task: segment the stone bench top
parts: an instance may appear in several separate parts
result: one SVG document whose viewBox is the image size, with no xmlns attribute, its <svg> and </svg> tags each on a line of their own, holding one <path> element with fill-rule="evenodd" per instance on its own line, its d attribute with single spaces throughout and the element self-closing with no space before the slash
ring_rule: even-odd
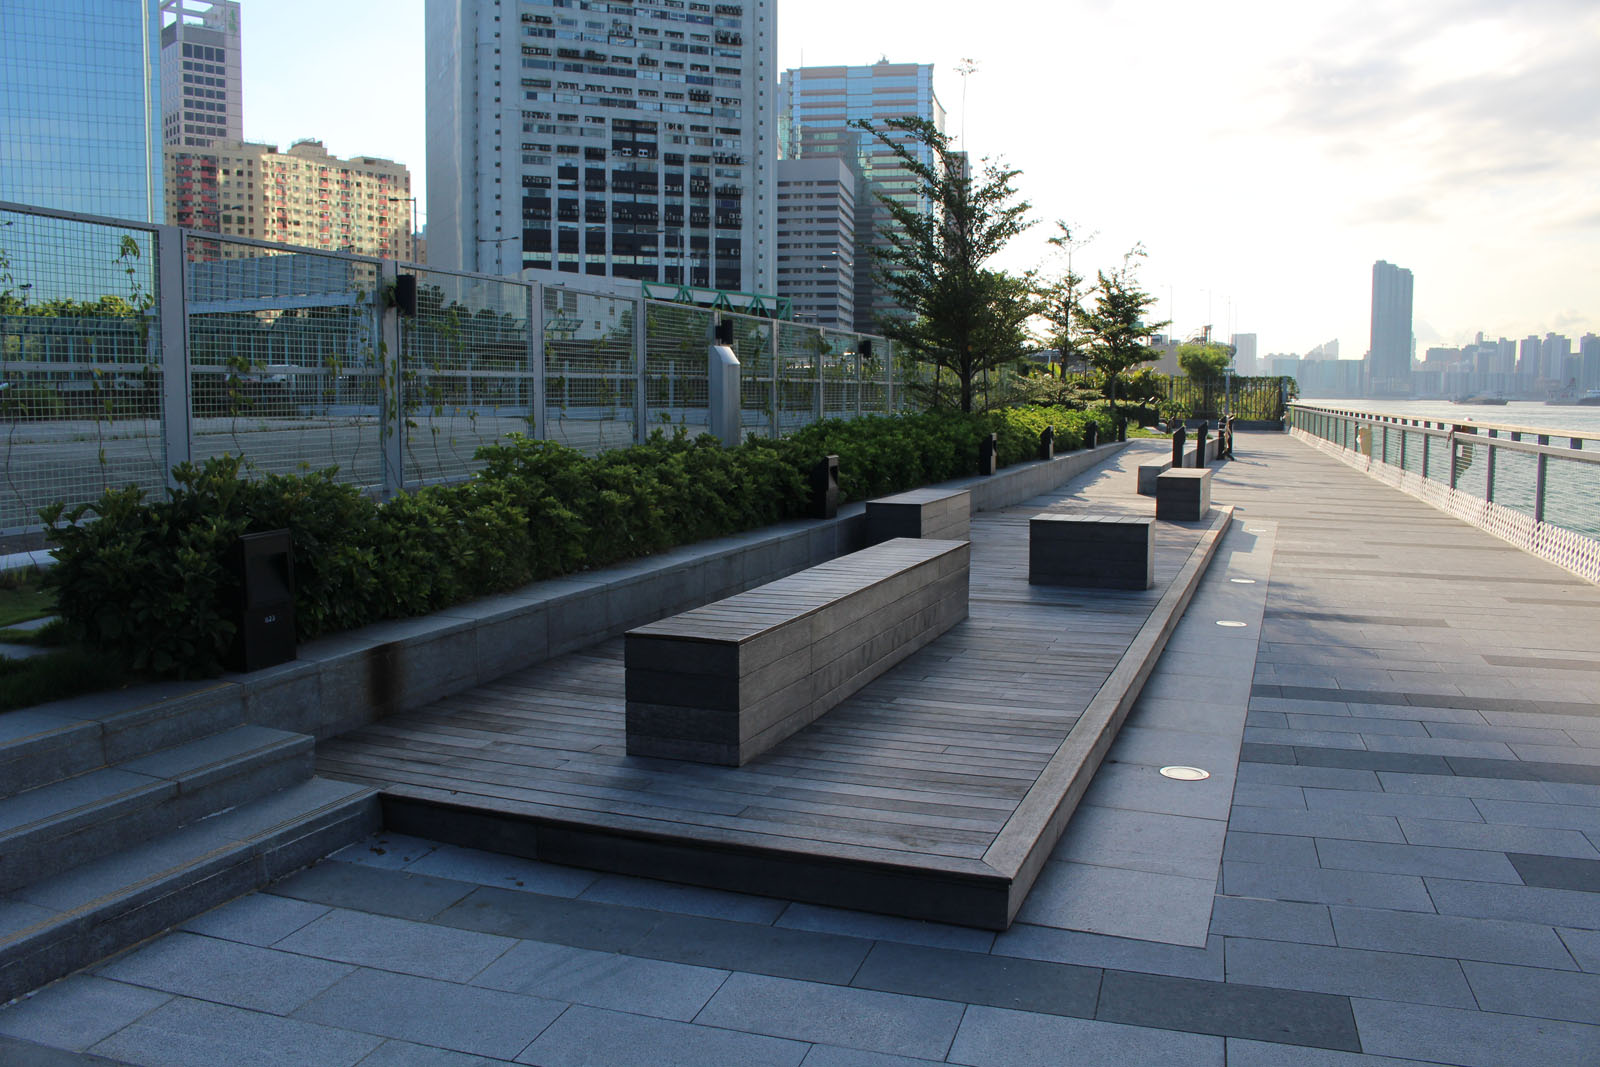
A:
<svg viewBox="0 0 1600 1067">
<path fill-rule="evenodd" d="M 844 596 L 949 553 L 966 550 L 966 541 L 929 539 L 895 538 L 725 599 L 628 631 L 633 635 L 722 643 L 743 643 L 816 612 Z"/>
<path fill-rule="evenodd" d="M 939 502 L 953 498 L 970 496 L 969 490 L 947 490 L 924 488 L 907 491 L 889 496 L 874 499 L 868 502 L 868 508 L 876 504 L 899 505 L 922 505 Z"/>
<path fill-rule="evenodd" d="M 1148 516 L 1105 513 L 1081 513 L 1045 512 L 1032 516 L 1032 521 L 1066 522 L 1076 524 L 1084 524 L 1153 525 L 1155 520 Z"/>
<path fill-rule="evenodd" d="M 1206 480 L 1211 478 L 1215 472 L 1210 468 L 1183 468 L 1164 471 L 1159 477 L 1160 481 L 1177 480 Z"/>
</svg>

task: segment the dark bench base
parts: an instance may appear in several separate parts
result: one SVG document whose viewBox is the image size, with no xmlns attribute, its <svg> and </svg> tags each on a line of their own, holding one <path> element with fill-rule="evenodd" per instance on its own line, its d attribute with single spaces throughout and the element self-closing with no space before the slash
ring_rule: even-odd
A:
<svg viewBox="0 0 1600 1067">
<path fill-rule="evenodd" d="M 1172 521 L 1200 521 L 1207 517 L 1211 506 L 1211 485 L 1213 472 L 1208 468 L 1186 469 L 1163 472 L 1157 480 L 1157 519 Z"/>
<path fill-rule="evenodd" d="M 1153 520 L 1145 517 L 1051 513 L 1034 516 L 1029 523 L 1029 584 L 1094 588 L 1147 589 L 1153 586 L 1154 566 Z"/>
<path fill-rule="evenodd" d="M 867 545 L 872 545 L 897 537 L 960 540 L 967 540 L 969 536 L 971 505 L 971 494 L 965 490 L 918 489 L 866 502 Z"/>
<path fill-rule="evenodd" d="M 810 723 L 967 616 L 970 545 L 965 541 L 899 539 L 836 559 L 733 597 L 627 632 L 625 645 L 627 751 L 632 754 L 738 766 L 749 761 Z"/>
</svg>

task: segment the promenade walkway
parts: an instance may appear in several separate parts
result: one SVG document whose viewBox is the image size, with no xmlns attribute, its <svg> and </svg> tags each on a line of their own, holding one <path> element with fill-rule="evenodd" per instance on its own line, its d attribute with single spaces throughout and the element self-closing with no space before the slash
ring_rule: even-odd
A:
<svg viewBox="0 0 1600 1067">
<path fill-rule="evenodd" d="M 807 1067 L 895 1067 L 918 1063 L 1304 1065 L 1427 1063 L 1545 1065 L 1600 1064 L 1600 590 L 1279 435 L 1248 435 L 1217 477 L 1215 501 L 1240 508 L 1236 523 L 1017 923 L 998 934 L 565 868 L 386 834 L 0 1011 L 0 1063 L 366 1064 L 803 1064 Z M 1089 501 L 1138 462 L 1130 449 L 1110 472 L 1068 487 Z M 1209 780 L 1175 783 L 1154 773 L 1168 762 L 1205 767 Z"/>
</svg>

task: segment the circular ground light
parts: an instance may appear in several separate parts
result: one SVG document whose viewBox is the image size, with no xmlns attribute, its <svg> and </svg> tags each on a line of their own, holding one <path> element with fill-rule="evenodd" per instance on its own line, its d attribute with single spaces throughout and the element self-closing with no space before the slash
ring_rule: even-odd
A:
<svg viewBox="0 0 1600 1067">
<path fill-rule="evenodd" d="M 1233 620 L 1218 620 L 1216 625 L 1227 628 L 1245 628 L 1249 625 L 1246 622 Z"/>
<path fill-rule="evenodd" d="M 1256 580 L 1245 578 L 1236 578 L 1229 579 L 1233 584 L 1256 584 Z"/>
<path fill-rule="evenodd" d="M 1188 766 L 1179 766 L 1175 765 L 1161 768 L 1159 773 L 1163 776 L 1175 780 L 1192 782 L 1205 780 L 1210 777 L 1209 772 L 1200 768 Z"/>
</svg>

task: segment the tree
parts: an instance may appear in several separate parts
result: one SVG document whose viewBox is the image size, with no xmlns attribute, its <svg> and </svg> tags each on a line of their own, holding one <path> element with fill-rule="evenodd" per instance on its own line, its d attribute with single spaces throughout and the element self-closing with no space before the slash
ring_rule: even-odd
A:
<svg viewBox="0 0 1600 1067">
<path fill-rule="evenodd" d="M 1013 181 L 1021 172 L 987 161 L 980 180 L 974 183 L 965 154 L 951 151 L 948 139 L 928 121 L 913 117 L 889 119 L 881 130 L 865 119 L 853 123 L 889 149 L 912 179 L 918 196 L 909 204 L 879 191 L 878 196 L 890 217 L 875 274 L 905 314 L 881 320 L 878 328 L 909 356 L 955 374 L 961 410 L 972 411 L 976 381 L 990 370 L 1019 358 L 1026 344 L 1024 324 L 1036 309 L 1034 281 L 984 267 L 985 263 L 1031 224 L 1025 217 L 1031 205 L 1018 201 Z M 922 161 L 912 147 L 925 145 L 933 155 L 932 164 Z"/>
<path fill-rule="evenodd" d="M 1039 316 L 1045 323 L 1044 343 L 1058 353 L 1061 377 L 1065 377 L 1069 364 L 1083 360 L 1083 354 L 1079 349 L 1079 335 L 1075 327 L 1074 316 L 1080 312 L 1081 289 L 1084 279 L 1072 270 L 1072 252 L 1088 242 L 1096 235 L 1076 236 L 1065 221 L 1057 220 L 1058 234 L 1048 239 L 1048 243 L 1064 251 L 1067 258 L 1065 274 L 1041 285 L 1038 290 Z"/>
<path fill-rule="evenodd" d="M 1078 320 L 1083 340 L 1083 350 L 1089 365 L 1102 374 L 1113 413 L 1117 414 L 1120 375 L 1137 365 L 1157 358 L 1157 354 L 1147 343 L 1149 337 L 1168 323 L 1147 323 L 1143 321 L 1145 310 L 1156 303 L 1156 298 L 1138 287 L 1133 261 L 1146 253 L 1137 246 L 1124 256 L 1123 267 L 1109 274 L 1099 270 L 1097 285 L 1091 290 L 1095 301 L 1092 309 L 1079 309 Z"/>
<path fill-rule="evenodd" d="M 1195 383 L 1209 383 L 1221 378 L 1231 362 L 1234 354 L 1231 346 L 1210 342 L 1190 342 L 1179 346 L 1177 352 L 1179 368 Z"/>
</svg>

